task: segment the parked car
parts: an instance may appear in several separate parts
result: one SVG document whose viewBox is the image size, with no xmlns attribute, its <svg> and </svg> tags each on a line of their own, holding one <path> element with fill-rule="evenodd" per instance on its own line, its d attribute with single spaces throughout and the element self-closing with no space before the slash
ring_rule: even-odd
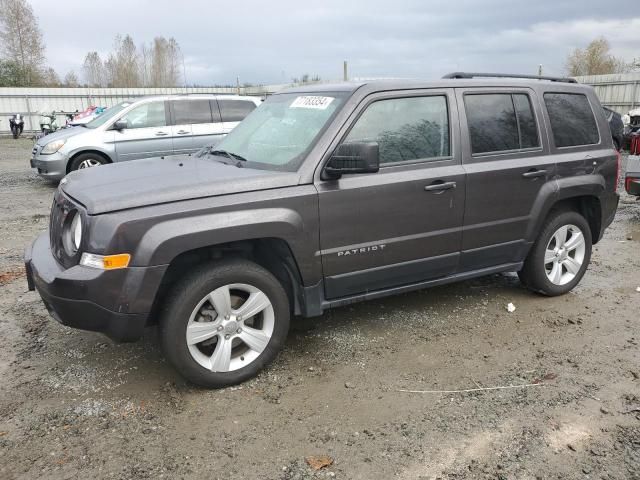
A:
<svg viewBox="0 0 640 480">
<path fill-rule="evenodd" d="M 55 195 L 49 231 L 40 235 L 25 252 L 29 289 L 37 289 L 52 315 L 64 325 L 101 332 L 118 341 L 137 341 L 145 326 L 158 323 L 164 352 L 176 369 L 193 383 L 217 388 L 250 379 L 274 358 L 286 339 L 291 315 L 313 317 L 332 307 L 500 272 L 518 272 L 523 284 L 548 297 L 567 293 L 579 283 L 589 264 L 593 248 L 614 217 L 618 203 L 619 154 L 612 147 L 607 120 L 592 88 L 565 80 L 488 79 L 466 74 L 469 78 L 428 81 L 389 81 L 307 86 L 276 93 L 204 156 L 173 156 L 162 162 L 142 160 L 71 173 L 61 183 Z"/>
<path fill-rule="evenodd" d="M 619 113 L 607 107 L 603 107 L 604 112 L 609 124 L 614 145 L 616 150 L 621 151 L 623 147 L 624 143 L 624 126 L 623 122 L 622 117 Z"/>
<path fill-rule="evenodd" d="M 628 194 L 633 196 L 640 197 L 640 156 L 629 156 L 627 160 L 626 172 L 625 177 L 625 189 Z"/>
<path fill-rule="evenodd" d="M 34 146 L 30 166 L 36 168 L 40 176 L 53 180 L 59 180 L 71 171 L 117 162 L 169 155 L 195 152 L 203 146 L 228 133 L 262 102 L 256 97 L 198 95 L 194 96 L 169 96 L 147 97 L 133 101 L 126 101 L 110 108 L 90 122 L 75 128 L 66 129 L 39 139 Z"/>
<path fill-rule="evenodd" d="M 627 114 L 622 117 L 624 126 L 624 148 L 631 149 L 631 140 L 634 135 L 640 135 L 640 109 L 633 109 Z"/>
</svg>

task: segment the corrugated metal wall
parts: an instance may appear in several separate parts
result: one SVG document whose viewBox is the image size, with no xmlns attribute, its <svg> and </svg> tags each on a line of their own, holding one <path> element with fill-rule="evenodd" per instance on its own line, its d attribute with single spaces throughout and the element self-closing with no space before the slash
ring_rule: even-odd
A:
<svg viewBox="0 0 640 480">
<path fill-rule="evenodd" d="M 587 76 L 575 77 L 579 82 L 591 85 L 593 86 L 602 104 L 622 114 L 628 113 L 630 109 L 640 108 L 640 73 L 630 73 L 628 74 L 616 74 Z"/>
<path fill-rule="evenodd" d="M 270 94 L 287 86 L 285 84 L 253 87 L 240 87 L 184 88 L 0 88 L 0 133 L 9 133 L 9 117 L 15 113 L 19 113 L 25 116 L 25 131 L 34 131 L 39 130 L 39 118 L 41 112 L 70 112 L 81 111 L 92 105 L 108 107 L 125 100 L 137 97 L 151 95 L 182 94 L 220 94 L 263 95 Z M 64 125 L 66 118 L 63 114 L 57 116 L 58 125 Z"/>
</svg>

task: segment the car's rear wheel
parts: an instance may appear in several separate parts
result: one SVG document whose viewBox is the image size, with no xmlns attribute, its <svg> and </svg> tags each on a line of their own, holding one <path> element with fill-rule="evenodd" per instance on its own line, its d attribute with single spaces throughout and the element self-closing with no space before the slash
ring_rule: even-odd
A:
<svg viewBox="0 0 640 480">
<path fill-rule="evenodd" d="M 235 260 L 202 266 L 187 276 L 175 286 L 163 310 L 160 322 L 162 345 L 167 358 L 182 375 L 192 382 L 202 386 L 216 388 L 239 383 L 254 376 L 277 355 L 286 338 L 289 326 L 289 306 L 287 294 L 276 278 L 269 272 L 255 263 L 244 260 Z"/>
<path fill-rule="evenodd" d="M 573 289 L 583 277 L 590 261 L 592 246 L 592 241 L 590 228 L 585 218 L 575 211 L 554 211 L 548 218 L 531 250 L 519 275 L 521 280 L 528 288 L 548 296 L 554 296 L 566 293 Z"/>
<path fill-rule="evenodd" d="M 108 163 L 106 159 L 99 154 L 91 153 L 84 153 L 75 157 L 72 161 L 69 167 L 69 171 L 73 171 L 81 169 L 90 168 Z"/>
</svg>

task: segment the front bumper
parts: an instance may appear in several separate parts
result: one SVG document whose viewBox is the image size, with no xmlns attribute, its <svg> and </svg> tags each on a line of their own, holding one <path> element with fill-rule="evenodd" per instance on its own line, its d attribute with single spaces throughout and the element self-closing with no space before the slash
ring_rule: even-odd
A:
<svg viewBox="0 0 640 480">
<path fill-rule="evenodd" d="M 104 271 L 77 265 L 66 270 L 58 264 L 50 249 L 48 233 L 43 233 L 26 249 L 24 258 L 29 289 L 38 291 L 47 309 L 55 320 L 66 326 L 103 333 L 115 341 L 124 342 L 135 341 L 141 337 L 150 317 L 150 312 L 166 266 L 150 267 L 132 267 L 120 270 Z"/>
<path fill-rule="evenodd" d="M 41 177 L 53 180 L 61 180 L 66 174 L 68 159 L 66 155 L 60 152 L 56 152 L 56 153 L 49 155 L 34 154 L 30 160 L 30 164 L 31 168 L 37 169 L 38 173 Z"/>
</svg>

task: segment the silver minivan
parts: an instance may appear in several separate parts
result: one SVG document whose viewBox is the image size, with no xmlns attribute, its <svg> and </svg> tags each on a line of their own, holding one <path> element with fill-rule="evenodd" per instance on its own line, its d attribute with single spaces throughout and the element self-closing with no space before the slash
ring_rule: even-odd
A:
<svg viewBox="0 0 640 480">
<path fill-rule="evenodd" d="M 31 167 L 37 169 L 38 174 L 46 179 L 59 180 L 71 171 L 103 164 L 137 159 L 195 152 L 206 145 L 215 143 L 229 132 L 261 103 L 260 98 L 242 96 L 187 95 L 146 97 L 132 101 L 126 101 L 109 108 L 101 115 L 85 125 L 64 129 L 39 139 L 32 150 Z"/>
</svg>

